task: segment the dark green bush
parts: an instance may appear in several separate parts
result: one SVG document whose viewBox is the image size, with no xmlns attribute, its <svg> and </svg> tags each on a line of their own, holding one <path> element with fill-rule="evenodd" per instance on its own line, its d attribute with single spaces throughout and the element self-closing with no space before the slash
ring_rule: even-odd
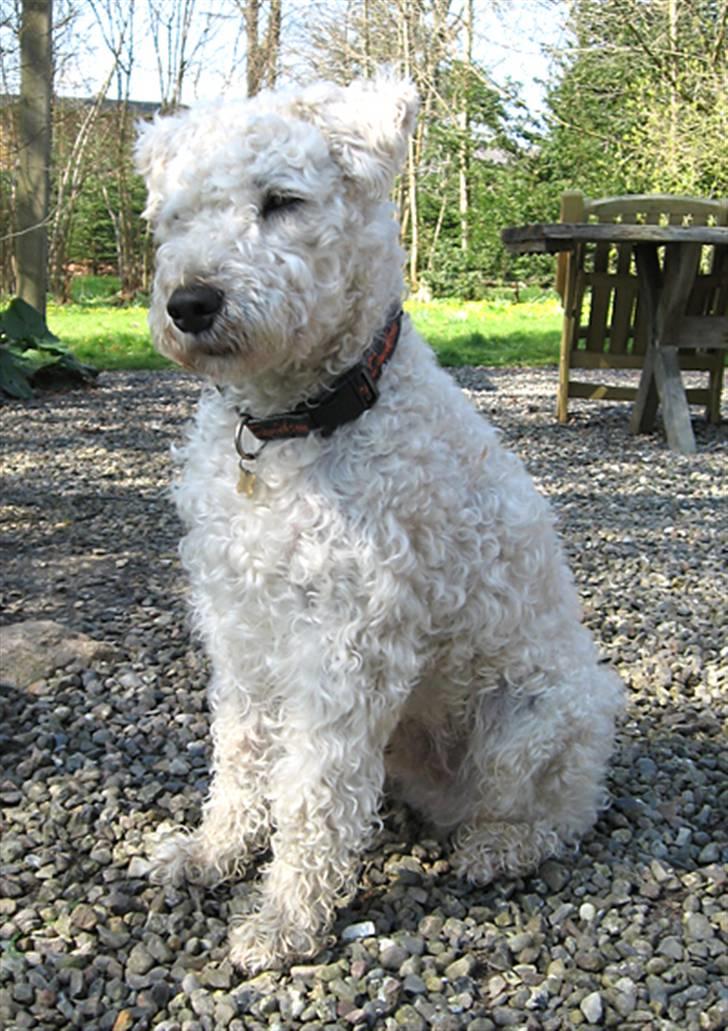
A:
<svg viewBox="0 0 728 1031">
<path fill-rule="evenodd" d="M 47 388 L 92 382 L 98 371 L 78 361 L 74 356 L 48 328 L 42 315 L 32 306 L 20 298 L 14 298 L 0 316 L 0 393 L 16 398 L 27 399 L 34 395 L 34 387 Z"/>
</svg>

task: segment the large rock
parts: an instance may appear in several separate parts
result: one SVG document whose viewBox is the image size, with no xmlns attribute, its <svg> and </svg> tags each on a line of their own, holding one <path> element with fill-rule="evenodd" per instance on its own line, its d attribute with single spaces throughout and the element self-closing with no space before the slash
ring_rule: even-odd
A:
<svg viewBox="0 0 728 1031">
<path fill-rule="evenodd" d="M 32 620 L 0 627 L 0 681 L 18 689 L 24 689 L 68 665 L 72 660 L 78 660 L 87 667 L 97 660 L 109 658 L 113 655 L 113 649 L 108 643 L 96 641 L 84 634 L 76 632 L 61 624 L 46 620 Z"/>
</svg>

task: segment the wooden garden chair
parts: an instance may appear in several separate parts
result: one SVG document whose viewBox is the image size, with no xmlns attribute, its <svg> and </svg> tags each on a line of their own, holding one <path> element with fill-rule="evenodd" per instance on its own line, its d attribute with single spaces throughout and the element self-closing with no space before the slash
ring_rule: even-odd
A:
<svg viewBox="0 0 728 1031">
<path fill-rule="evenodd" d="M 647 343 L 646 320 L 640 310 L 639 286 L 631 244 L 578 244 L 575 250 L 558 254 L 556 285 L 564 306 L 557 415 L 560 422 L 567 422 L 569 397 L 616 400 L 634 400 L 638 387 L 604 382 L 585 382 L 571 377 L 578 369 L 642 369 Z M 728 225 L 728 201 L 664 195 L 636 195 L 590 200 L 576 190 L 562 195 L 561 222 L 619 222 L 629 224 Z M 728 315 L 728 247 L 706 247 L 686 308 L 686 315 Z M 708 420 L 719 423 L 725 351 L 700 348 L 700 339 L 678 350 L 680 369 L 708 372 L 708 387 L 686 390 L 688 403 L 705 405 Z"/>
</svg>

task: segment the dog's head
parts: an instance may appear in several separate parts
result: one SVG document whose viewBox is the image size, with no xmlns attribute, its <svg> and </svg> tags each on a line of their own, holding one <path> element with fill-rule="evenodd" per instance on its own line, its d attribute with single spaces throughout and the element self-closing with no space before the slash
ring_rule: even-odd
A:
<svg viewBox="0 0 728 1031">
<path fill-rule="evenodd" d="M 259 95 L 251 100 L 203 103 L 177 114 L 159 118 L 142 128 L 135 155 L 148 187 L 146 215 L 153 226 L 158 249 L 150 323 L 157 348 L 173 359 L 220 382 L 234 382 L 273 370 L 288 371 L 312 362 L 335 364 L 335 354 L 321 352 L 349 329 L 352 313 L 371 310 L 380 321 L 401 288 L 401 254 L 387 197 L 405 157 L 417 110 L 416 92 L 409 82 L 382 78 L 372 81 L 358 81 L 345 88 L 329 84 Z"/>
</svg>

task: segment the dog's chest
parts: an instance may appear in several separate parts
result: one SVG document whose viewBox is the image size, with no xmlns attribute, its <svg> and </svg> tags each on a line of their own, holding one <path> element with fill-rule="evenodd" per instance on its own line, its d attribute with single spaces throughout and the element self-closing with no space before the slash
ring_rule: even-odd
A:
<svg viewBox="0 0 728 1031">
<path fill-rule="evenodd" d="M 200 421 L 188 444 L 174 493 L 179 513 L 188 530 L 182 549 L 183 559 L 194 580 L 203 583 L 228 583 L 250 594 L 257 591 L 270 592 L 275 582 L 305 586 L 335 557 L 351 549 L 348 539 L 346 504 L 340 498 L 318 441 L 297 440 L 283 445 L 273 444 L 253 466 L 255 478 L 252 490 L 239 491 L 240 469 L 234 446 L 234 425 L 228 420 L 215 427 Z"/>
</svg>

